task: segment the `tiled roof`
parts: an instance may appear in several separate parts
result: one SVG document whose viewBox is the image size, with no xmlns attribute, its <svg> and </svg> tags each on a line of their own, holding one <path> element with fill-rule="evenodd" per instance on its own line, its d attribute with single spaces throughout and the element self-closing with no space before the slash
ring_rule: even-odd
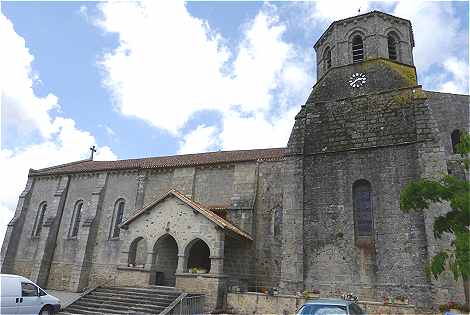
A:
<svg viewBox="0 0 470 315">
<path fill-rule="evenodd" d="M 169 196 L 173 196 L 177 198 L 186 204 L 193 209 L 197 211 L 224 230 L 227 230 L 249 240 L 254 240 L 250 235 L 226 220 L 220 217 L 202 205 L 190 199 L 183 194 L 174 189 L 170 189 L 166 194 L 159 198 L 151 202 L 147 205 L 141 209 L 135 212 L 136 213 L 120 225 L 122 228 L 127 226 L 141 215 L 148 211 L 156 205 L 164 200 Z"/>
<path fill-rule="evenodd" d="M 103 161 L 83 160 L 56 166 L 37 170 L 30 170 L 30 175 L 51 175 L 75 173 L 118 170 L 131 169 L 153 169 L 175 167 L 188 167 L 202 165 L 206 165 L 235 162 L 263 160 L 273 160 L 283 158 L 286 154 L 286 148 L 271 148 L 269 149 L 241 150 L 231 151 L 223 151 L 193 154 L 179 155 L 147 158 L 109 161 Z"/>
</svg>

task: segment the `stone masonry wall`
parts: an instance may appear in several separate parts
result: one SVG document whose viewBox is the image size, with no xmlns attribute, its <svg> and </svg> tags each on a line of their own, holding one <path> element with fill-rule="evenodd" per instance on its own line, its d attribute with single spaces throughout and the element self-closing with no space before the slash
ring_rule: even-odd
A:
<svg viewBox="0 0 470 315">
<path fill-rule="evenodd" d="M 119 264 L 120 250 L 122 238 L 111 238 L 113 219 L 115 215 L 116 202 L 121 199 L 125 201 L 124 208 L 124 218 L 129 217 L 135 210 L 136 192 L 138 172 L 116 172 L 108 175 L 107 187 L 104 193 L 104 197 L 101 215 L 97 218 L 98 230 L 92 259 L 92 264 L 89 279 L 91 285 L 112 279 L 116 276 L 116 269 Z"/>
<path fill-rule="evenodd" d="M 447 93 L 430 92 L 426 90 L 426 93 L 429 97 L 429 104 L 432 111 L 433 118 L 435 119 L 439 130 L 439 138 L 447 156 L 453 155 L 452 151 L 451 134 L 455 129 L 464 130 L 470 130 L 470 122 L 469 118 L 470 98 L 468 95 L 459 95 Z"/>
<path fill-rule="evenodd" d="M 33 236 L 33 229 L 40 205 L 44 202 L 46 202 L 48 206 L 44 218 L 44 223 L 53 209 L 54 193 L 59 182 L 59 178 L 49 178 L 34 179 L 34 186 L 31 192 L 30 200 L 27 208 L 25 208 L 26 211 L 24 224 L 21 235 L 18 241 L 18 250 L 16 254 L 14 266 L 14 273 L 27 277 L 31 277 L 33 263 L 40 254 L 38 251 L 38 246 L 40 238 Z"/>
<path fill-rule="evenodd" d="M 414 291 L 413 302 L 419 299 L 426 299 L 427 282 L 424 272 L 424 265 L 426 261 L 426 243 L 423 218 L 418 214 L 402 214 L 399 205 L 399 192 L 406 182 L 416 177 L 416 150 L 413 145 L 313 156 L 305 158 L 304 248 L 305 252 L 305 287 L 309 289 L 332 290 L 339 289 L 345 291 L 350 290 L 362 297 L 382 299 L 384 294 L 398 295 L 402 293 L 407 295 Z M 376 264 L 367 261 L 367 253 L 356 243 L 353 212 L 352 185 L 358 179 L 366 179 L 372 184 L 372 198 L 375 253 Z"/>
<path fill-rule="evenodd" d="M 282 221 L 279 219 L 283 212 L 283 191 L 282 182 L 278 179 L 282 177 L 283 166 L 285 166 L 284 161 L 278 161 L 276 162 L 261 162 L 259 167 L 258 190 L 256 204 L 256 236 L 256 246 L 255 276 L 250 278 L 256 282 L 251 284 L 259 288 L 278 287 L 280 278 L 282 255 L 281 249 L 282 241 Z"/>
<path fill-rule="evenodd" d="M 61 222 L 57 238 L 57 241 L 48 280 L 48 288 L 60 290 L 68 290 L 70 283 L 66 282 L 71 279 L 71 275 L 66 273 L 69 272 L 76 266 L 76 261 L 85 249 L 87 240 L 80 238 L 80 232 L 86 220 L 91 204 L 92 194 L 96 185 L 97 176 L 90 174 L 71 176 L 70 185 L 65 204 Z M 70 237 L 70 231 L 74 209 L 76 204 L 79 200 L 83 200 L 83 205 L 79 229 L 79 233 L 77 237 Z"/>
<path fill-rule="evenodd" d="M 419 214 L 403 214 L 399 205 L 399 194 L 402 187 L 411 180 L 418 178 L 418 151 L 415 144 L 418 140 L 414 118 L 425 98 L 424 94 L 417 88 L 330 102 L 308 104 L 305 109 L 307 119 L 304 154 L 304 265 L 305 287 L 309 289 L 353 291 L 361 297 L 382 299 L 384 295 L 408 295 L 414 303 L 423 306 L 430 304 L 429 283 L 424 273 L 424 266 L 427 260 L 425 226 L 423 216 Z M 371 245 L 365 247 L 358 243 L 355 234 L 352 188 L 355 181 L 361 179 L 369 181 L 372 187 L 373 236 Z M 423 129 L 421 136 L 430 137 L 432 129 Z"/>
</svg>

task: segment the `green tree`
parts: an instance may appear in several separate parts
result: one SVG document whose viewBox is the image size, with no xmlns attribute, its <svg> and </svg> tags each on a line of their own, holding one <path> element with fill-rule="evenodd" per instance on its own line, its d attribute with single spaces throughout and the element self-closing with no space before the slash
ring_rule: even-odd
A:
<svg viewBox="0 0 470 315">
<path fill-rule="evenodd" d="M 470 149 L 470 134 L 466 132 L 461 132 L 460 142 L 457 146 L 457 151 L 459 155 L 457 162 L 463 171 L 464 176 L 443 175 L 441 179 L 436 180 L 428 179 L 421 179 L 407 184 L 402 190 L 400 196 L 400 204 L 402 211 L 406 212 L 415 211 L 424 211 L 428 209 L 431 204 L 436 203 L 447 202 L 450 206 L 451 210 L 446 213 L 435 218 L 433 226 L 433 231 L 435 239 L 439 239 L 445 234 L 450 234 L 452 240 L 448 250 L 443 250 L 435 255 L 427 267 L 427 271 L 437 279 L 445 269 L 452 272 L 455 280 L 462 278 L 465 295 L 465 300 L 467 307 L 470 305 L 470 193 L 469 172 L 470 161 L 469 157 Z"/>
</svg>

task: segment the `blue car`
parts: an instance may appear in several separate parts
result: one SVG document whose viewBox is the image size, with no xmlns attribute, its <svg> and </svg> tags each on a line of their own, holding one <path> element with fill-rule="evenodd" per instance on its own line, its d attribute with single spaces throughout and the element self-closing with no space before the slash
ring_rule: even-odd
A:
<svg viewBox="0 0 470 315">
<path fill-rule="evenodd" d="M 340 299 L 316 299 L 309 301 L 305 302 L 299 309 L 296 314 L 299 315 L 367 315 L 357 304 L 351 301 Z"/>
</svg>

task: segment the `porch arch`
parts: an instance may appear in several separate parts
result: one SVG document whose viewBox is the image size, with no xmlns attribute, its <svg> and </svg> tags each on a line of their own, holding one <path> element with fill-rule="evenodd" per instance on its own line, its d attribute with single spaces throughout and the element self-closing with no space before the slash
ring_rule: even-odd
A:
<svg viewBox="0 0 470 315">
<path fill-rule="evenodd" d="M 168 233 L 166 233 L 158 238 L 153 247 L 152 256 L 152 273 L 150 281 L 151 284 L 170 286 L 174 286 L 176 281 L 175 273 L 176 273 L 178 262 L 178 244 L 175 238 Z"/>
<path fill-rule="evenodd" d="M 147 245 L 145 239 L 142 237 L 138 237 L 132 241 L 129 247 L 128 260 L 128 266 L 131 267 L 139 267 L 144 268 L 146 260 Z"/>
<path fill-rule="evenodd" d="M 200 238 L 196 238 L 189 242 L 186 247 L 184 255 L 187 259 L 186 262 L 187 262 L 185 267 L 186 271 L 190 271 L 196 268 L 199 270 L 206 270 L 206 272 L 209 272 L 211 268 L 211 253 L 209 245 L 205 241 Z"/>
</svg>

